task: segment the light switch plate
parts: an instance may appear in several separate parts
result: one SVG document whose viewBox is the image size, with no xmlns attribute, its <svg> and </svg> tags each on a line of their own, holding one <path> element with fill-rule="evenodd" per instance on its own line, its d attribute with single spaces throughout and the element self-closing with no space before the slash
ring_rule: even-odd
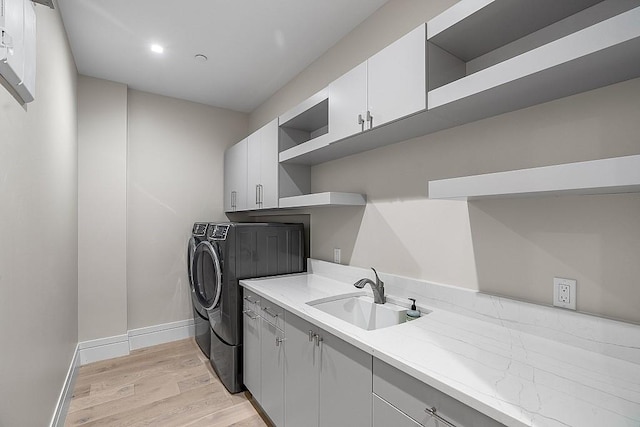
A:
<svg viewBox="0 0 640 427">
<path fill-rule="evenodd" d="M 558 307 L 576 310 L 576 293 L 577 281 L 572 279 L 560 278 L 554 278 L 553 283 L 553 305 Z"/>
</svg>

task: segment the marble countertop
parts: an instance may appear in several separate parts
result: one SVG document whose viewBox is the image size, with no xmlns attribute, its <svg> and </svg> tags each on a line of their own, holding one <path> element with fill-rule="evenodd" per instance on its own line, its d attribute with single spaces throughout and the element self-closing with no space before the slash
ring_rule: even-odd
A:
<svg viewBox="0 0 640 427">
<path fill-rule="evenodd" d="M 638 364 L 518 330 L 507 323 L 503 325 L 422 304 L 430 313 L 414 321 L 376 330 L 366 331 L 306 304 L 314 300 L 357 292 L 353 284 L 316 274 L 307 273 L 270 278 L 242 280 L 241 285 L 287 310 L 473 408 L 509 426 L 640 427 L 640 368 Z M 390 302 L 394 302 L 393 293 L 387 290 Z"/>
</svg>

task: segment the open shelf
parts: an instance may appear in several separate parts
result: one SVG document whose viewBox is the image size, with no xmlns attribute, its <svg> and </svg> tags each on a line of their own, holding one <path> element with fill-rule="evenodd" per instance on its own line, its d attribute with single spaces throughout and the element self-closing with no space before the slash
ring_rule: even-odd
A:
<svg viewBox="0 0 640 427">
<path fill-rule="evenodd" d="M 429 199 L 447 199 L 470 200 L 482 198 L 540 196 L 570 194 L 600 194 L 640 192 L 640 155 L 620 157 L 518 170 L 430 181 L 429 186 Z"/>
<path fill-rule="evenodd" d="M 628 8 L 632 2 L 613 2 L 605 1 L 531 35 L 532 42 L 519 40 L 513 43 L 523 46 L 505 46 L 506 50 L 519 52 L 521 48 L 551 37 L 558 34 L 571 33 L 483 68 L 487 63 L 491 64 L 495 59 L 477 58 L 482 64 L 463 63 L 457 70 L 465 69 L 467 73 L 472 66 L 480 69 L 428 92 L 428 108 L 458 124 L 466 123 L 571 95 L 640 76 L 640 6 L 620 13 L 620 9 Z M 490 52 L 496 57 L 502 57 L 501 52 Z"/>
<path fill-rule="evenodd" d="M 534 1 L 522 0 L 462 0 L 429 21 L 427 25 L 427 38 L 433 43 L 463 61 L 468 62 L 537 31 L 554 23 L 577 13 L 598 3 L 603 0 L 538 0 Z"/>
<path fill-rule="evenodd" d="M 361 206 L 366 205 L 366 198 L 364 195 L 355 193 L 331 192 L 325 192 L 321 193 L 316 193 L 280 198 L 279 203 L 279 208 L 294 208 L 317 207 L 340 206 Z"/>
<path fill-rule="evenodd" d="M 328 90 L 324 89 L 307 99 L 279 117 L 279 152 L 288 151 L 299 152 L 301 144 L 303 152 L 306 146 L 320 147 L 324 145 L 328 144 L 328 111 L 329 105 L 328 94 Z"/>
</svg>

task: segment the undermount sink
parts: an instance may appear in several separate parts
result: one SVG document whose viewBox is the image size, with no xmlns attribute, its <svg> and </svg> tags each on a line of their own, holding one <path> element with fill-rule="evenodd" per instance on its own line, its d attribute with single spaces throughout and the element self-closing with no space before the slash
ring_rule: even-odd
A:
<svg viewBox="0 0 640 427">
<path fill-rule="evenodd" d="M 405 322 L 407 308 L 396 305 L 388 302 L 384 304 L 376 304 L 372 298 L 366 295 L 345 295 L 337 297 L 328 298 L 307 302 L 307 304 L 326 313 L 366 330 L 372 330 L 384 328 Z"/>
</svg>

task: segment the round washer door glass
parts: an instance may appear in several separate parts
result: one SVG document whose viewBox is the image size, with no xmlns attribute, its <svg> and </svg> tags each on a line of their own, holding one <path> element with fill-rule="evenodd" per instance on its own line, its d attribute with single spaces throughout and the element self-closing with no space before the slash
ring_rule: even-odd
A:
<svg viewBox="0 0 640 427">
<path fill-rule="evenodd" d="M 193 255 L 192 264 L 192 277 L 195 295 L 200 304 L 207 310 L 213 309 L 219 303 L 222 281 L 219 257 L 213 247 L 209 242 L 205 241 L 198 244 Z"/>
</svg>

